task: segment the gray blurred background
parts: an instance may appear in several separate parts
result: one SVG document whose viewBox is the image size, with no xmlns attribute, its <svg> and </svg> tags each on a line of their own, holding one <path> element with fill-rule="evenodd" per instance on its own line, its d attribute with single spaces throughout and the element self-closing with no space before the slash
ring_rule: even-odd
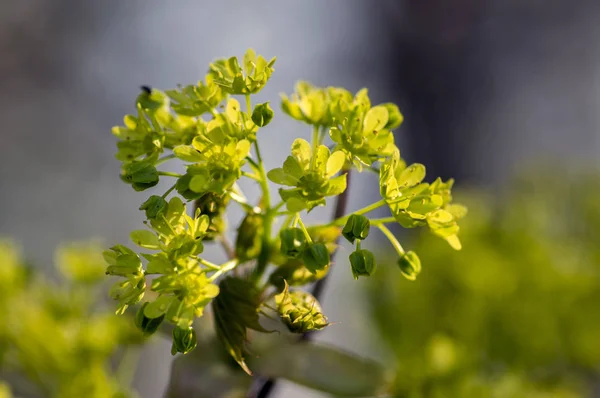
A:
<svg viewBox="0 0 600 398">
<path fill-rule="evenodd" d="M 598 166 L 600 140 L 598 96 L 600 92 L 600 3 L 593 0 L 519 0 L 355 0 L 284 2 L 113 0 L 86 2 L 71 0 L 2 0 L 0 6 L 0 234 L 16 238 L 34 262 L 50 266 L 55 246 L 65 240 L 99 238 L 108 243 L 127 242 L 129 230 L 139 228 L 143 215 L 135 209 L 146 198 L 118 180 L 119 164 L 114 158 L 115 141 L 109 130 L 131 111 L 141 84 L 163 89 L 203 79 L 209 62 L 218 57 L 241 55 L 250 46 L 268 58 L 277 55 L 276 72 L 260 98 L 277 102 L 279 92 L 292 92 L 295 81 L 302 79 L 321 85 L 340 85 L 354 91 L 367 86 L 374 102 L 397 101 L 407 122 L 398 131 L 398 141 L 405 158 L 425 163 L 430 174 L 456 178 L 459 184 L 500 187 L 510 176 L 538 160 L 551 157 L 555 168 Z M 318 338 L 368 356 L 378 356 L 368 341 L 368 326 L 348 311 L 361 307 L 356 284 L 345 267 L 337 267 L 322 303 L 328 316 L 343 323 L 320 334 Z M 155 343 L 145 353 L 135 381 L 143 398 L 161 398 L 171 360 L 168 344 Z M 295 136 L 309 137 L 310 128 L 281 117 L 262 132 L 269 169 L 282 163 Z M 377 181 L 362 175 L 352 180 L 351 210 L 369 203 Z M 315 393 L 282 383 L 276 397 L 321 397 Z M 323 217 L 331 210 L 322 208 L 311 217 Z M 217 262 L 221 253 L 217 248 L 211 252 Z M 256 192 L 255 186 L 245 185 L 249 192 Z M 230 225 L 238 225 L 235 213 Z"/>
</svg>

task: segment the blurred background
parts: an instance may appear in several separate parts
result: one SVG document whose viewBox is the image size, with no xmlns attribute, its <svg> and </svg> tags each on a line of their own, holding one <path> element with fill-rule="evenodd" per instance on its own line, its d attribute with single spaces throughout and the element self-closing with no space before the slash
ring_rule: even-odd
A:
<svg viewBox="0 0 600 398">
<path fill-rule="evenodd" d="M 322 303 L 330 319 L 342 322 L 319 334 L 318 339 L 373 358 L 391 361 L 404 376 L 397 387 L 397 396 L 594 396 L 600 362 L 600 263 L 595 243 L 600 235 L 600 180 L 594 178 L 600 156 L 600 3 L 592 0 L 569 1 L 457 0 L 306 1 L 295 3 L 216 1 L 125 1 L 26 0 L 0 2 L 0 229 L 0 234 L 20 241 L 30 263 L 51 269 L 55 246 L 64 241 L 98 238 L 109 244 L 128 241 L 129 231 L 138 228 L 144 214 L 136 211 L 143 196 L 118 180 L 119 164 L 114 158 L 116 141 L 109 130 L 131 112 L 141 84 L 164 89 L 201 80 L 213 58 L 242 54 L 250 46 L 266 57 L 277 56 L 276 72 L 259 97 L 276 102 L 280 92 L 290 92 L 300 78 L 318 85 L 339 85 L 354 91 L 367 86 L 373 102 L 397 102 L 406 119 L 396 136 L 404 158 L 426 164 L 429 176 L 457 179 L 457 197 L 473 207 L 463 229 L 465 250 L 457 254 L 442 246 L 431 249 L 428 237 L 405 236 L 412 246 L 426 245 L 422 276 L 414 282 L 403 280 L 391 259 L 374 280 L 354 282 L 344 261 L 350 250 L 342 251 Z M 171 356 L 168 343 L 154 342 L 144 352 L 134 381 L 142 398 L 161 398 L 168 379 Z M 309 137 L 310 129 L 285 118 L 277 118 L 264 133 L 268 169 L 281 164 L 295 136 Z M 377 180 L 361 175 L 353 180 L 349 209 L 361 208 L 375 198 Z M 317 393 L 282 382 L 275 397 L 322 397 Z M 331 211 L 324 208 L 312 216 L 316 219 Z M 214 248 L 215 262 L 223 254 Z"/>
</svg>

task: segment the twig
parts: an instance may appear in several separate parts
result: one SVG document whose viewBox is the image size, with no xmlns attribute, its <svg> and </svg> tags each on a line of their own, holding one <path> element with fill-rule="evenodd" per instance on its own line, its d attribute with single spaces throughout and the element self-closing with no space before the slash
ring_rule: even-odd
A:
<svg viewBox="0 0 600 398">
<path fill-rule="evenodd" d="M 217 238 L 226 254 L 228 260 L 235 258 L 235 250 L 232 245 L 228 238 L 224 235 L 221 236 Z"/>
</svg>

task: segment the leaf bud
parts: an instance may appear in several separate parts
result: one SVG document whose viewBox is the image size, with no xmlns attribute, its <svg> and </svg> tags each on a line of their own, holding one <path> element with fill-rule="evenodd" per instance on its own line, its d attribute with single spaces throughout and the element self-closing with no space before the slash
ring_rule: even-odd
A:
<svg viewBox="0 0 600 398">
<path fill-rule="evenodd" d="M 205 241 L 213 240 L 218 236 L 222 235 L 226 228 L 226 220 L 224 216 L 225 211 L 230 199 L 230 198 L 227 194 L 221 195 L 211 192 L 206 193 L 196 200 L 195 204 L 196 208 L 200 209 L 201 214 L 207 214 L 210 220 L 210 224 L 206 232 Z"/>
<path fill-rule="evenodd" d="M 142 331 L 144 335 L 151 335 L 156 332 L 159 327 L 162 323 L 164 319 L 164 313 L 162 316 L 155 318 L 149 318 L 143 314 L 146 306 L 150 303 L 146 302 L 139 308 L 136 314 L 135 319 L 135 325 Z"/>
<path fill-rule="evenodd" d="M 121 179 L 132 186 L 137 191 L 142 191 L 158 184 L 159 180 L 158 172 L 154 166 L 146 162 L 138 161 L 125 164 L 121 172 Z"/>
<path fill-rule="evenodd" d="M 388 130 L 392 130 L 400 126 L 403 122 L 404 118 L 399 109 L 398 106 L 392 103 L 386 103 L 379 105 L 386 108 L 388 112 L 388 120 L 384 128 L 384 129 Z"/>
<path fill-rule="evenodd" d="M 275 297 L 278 312 L 285 324 L 292 333 L 304 333 L 309 331 L 320 330 L 329 325 L 326 318 L 322 313 L 321 307 L 315 297 L 308 293 L 303 291 L 290 291 L 286 281 L 283 291 Z"/>
<path fill-rule="evenodd" d="M 174 355 L 179 352 L 185 354 L 193 350 L 197 345 L 197 341 L 196 334 L 195 330 L 191 327 L 186 329 L 182 329 L 176 326 L 173 330 L 173 341 L 172 343 L 171 354 Z"/>
<path fill-rule="evenodd" d="M 324 243 L 314 243 L 309 246 L 302 254 L 302 259 L 307 269 L 314 274 L 318 271 L 323 269 L 329 265 L 330 261 L 330 257 L 328 249 Z"/>
<path fill-rule="evenodd" d="M 307 244 L 305 236 L 303 231 L 299 228 L 287 228 L 280 231 L 281 246 L 280 250 L 282 254 L 291 257 L 296 258 L 300 256 L 304 250 Z"/>
<path fill-rule="evenodd" d="M 153 195 L 148 199 L 140 206 L 139 210 L 144 210 L 148 220 L 156 219 L 160 215 L 165 213 L 167 207 L 167 203 L 165 199 L 157 195 Z"/>
<path fill-rule="evenodd" d="M 362 215 L 353 214 L 349 216 L 349 217 L 342 231 L 343 236 L 350 242 L 353 243 L 356 239 L 363 240 L 368 236 L 370 229 L 370 222 L 368 218 Z"/>
<path fill-rule="evenodd" d="M 375 272 L 376 268 L 376 263 L 375 258 L 372 252 L 365 249 L 360 249 L 362 250 L 357 250 L 350 254 L 349 258 L 354 278 L 356 279 L 360 276 L 370 276 Z"/>
<path fill-rule="evenodd" d="M 399 260 L 398 263 L 402 273 L 407 279 L 411 280 L 415 280 L 417 276 L 421 270 L 421 263 L 419 258 L 414 251 L 409 251 L 402 255 Z"/>
<path fill-rule="evenodd" d="M 235 248 L 236 256 L 239 258 L 240 262 L 245 262 L 257 258 L 261 251 L 262 245 L 262 239 L 264 232 L 264 219 L 262 215 L 254 213 L 249 213 L 244 219 L 240 225 L 238 231 Z"/>
<path fill-rule="evenodd" d="M 258 104 L 254 109 L 251 117 L 253 122 L 259 127 L 263 127 L 269 124 L 273 118 L 274 113 L 268 102 L 262 104 Z"/>
</svg>

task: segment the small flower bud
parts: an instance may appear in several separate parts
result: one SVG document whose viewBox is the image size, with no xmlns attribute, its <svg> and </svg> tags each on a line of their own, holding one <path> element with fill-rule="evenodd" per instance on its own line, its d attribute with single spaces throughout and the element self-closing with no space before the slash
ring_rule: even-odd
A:
<svg viewBox="0 0 600 398">
<path fill-rule="evenodd" d="M 140 206 L 139 210 L 145 210 L 146 216 L 149 220 L 156 219 L 160 215 L 165 213 L 167 207 L 167 203 L 165 199 L 157 195 L 153 195 L 148 199 Z"/>
<path fill-rule="evenodd" d="M 351 253 L 349 257 L 353 275 L 356 280 L 360 276 L 370 276 L 375 272 L 376 268 L 376 263 L 375 258 L 372 252 L 365 249 L 360 249 L 362 250 L 357 250 Z"/>
<path fill-rule="evenodd" d="M 223 234 L 226 228 L 226 221 L 224 215 L 227 206 L 230 200 L 229 195 L 221 195 L 211 192 L 206 193 L 196 200 L 195 204 L 196 208 L 200 209 L 201 214 L 205 214 L 209 216 L 210 224 L 206 232 L 206 236 L 204 240 L 210 241 Z"/>
<path fill-rule="evenodd" d="M 162 323 L 164 319 L 164 315 L 157 318 L 149 318 L 144 315 L 144 311 L 146 306 L 150 303 L 146 302 L 139 309 L 136 314 L 135 319 L 135 325 L 142 331 L 144 335 L 151 335 L 156 332 L 158 328 Z"/>
<path fill-rule="evenodd" d="M 171 354 L 174 355 L 179 352 L 185 354 L 191 351 L 196 347 L 197 343 L 196 333 L 194 329 L 191 327 L 187 329 L 182 329 L 176 326 L 173 330 L 173 341 L 171 350 Z"/>
<path fill-rule="evenodd" d="M 329 265 L 330 261 L 330 257 L 329 252 L 325 244 L 321 243 L 314 243 L 309 246 L 302 254 L 302 259 L 307 269 L 314 274 L 318 271 L 323 269 Z"/>
<path fill-rule="evenodd" d="M 290 291 L 286 282 L 283 291 L 275 297 L 277 309 L 282 319 L 290 331 L 294 333 L 303 333 L 315 330 L 320 330 L 329 325 L 326 317 L 322 314 L 320 305 L 316 299 L 311 294 L 301 291 Z"/>
<path fill-rule="evenodd" d="M 343 236 L 350 242 L 353 243 L 356 239 L 363 240 L 368 236 L 370 229 L 370 222 L 368 218 L 362 215 L 353 214 L 349 216 L 349 217 L 342 231 Z"/>
<path fill-rule="evenodd" d="M 263 127 L 269 124 L 272 119 L 273 119 L 274 113 L 270 106 L 268 102 L 262 104 L 258 104 L 254 109 L 251 117 L 253 122 L 259 127 Z"/>
<path fill-rule="evenodd" d="M 304 250 L 306 246 L 306 238 L 303 231 L 299 228 L 287 228 L 280 231 L 281 247 L 280 249 L 282 254 L 291 257 L 295 258 L 299 257 Z"/>
<path fill-rule="evenodd" d="M 235 249 L 237 258 L 238 257 L 241 263 L 257 258 L 261 251 L 262 245 L 262 239 L 264 231 L 264 219 L 262 215 L 253 213 L 249 213 L 244 219 L 238 228 L 238 232 Z"/>
<path fill-rule="evenodd" d="M 142 191 L 158 184 L 159 180 L 158 172 L 154 166 L 146 162 L 141 161 L 138 161 L 125 164 L 121 172 L 121 179 L 132 186 L 137 191 Z"/>
<path fill-rule="evenodd" d="M 402 273 L 407 279 L 411 280 L 415 280 L 417 276 L 421 270 L 421 263 L 419 258 L 415 252 L 410 251 L 401 256 L 398 262 L 400 268 Z"/>
<path fill-rule="evenodd" d="M 387 103 L 379 105 L 386 108 L 388 112 L 388 120 L 384 128 L 384 129 L 388 130 L 392 130 L 396 128 L 402 124 L 404 118 L 399 109 L 398 106 L 392 103 Z"/>
</svg>

